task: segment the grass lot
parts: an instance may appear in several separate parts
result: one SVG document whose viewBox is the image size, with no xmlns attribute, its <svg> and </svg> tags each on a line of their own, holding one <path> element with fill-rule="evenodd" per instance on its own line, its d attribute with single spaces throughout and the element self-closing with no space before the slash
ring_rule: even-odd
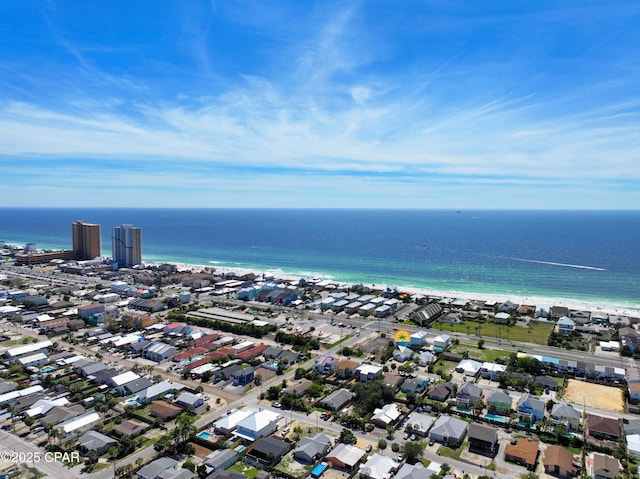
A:
<svg viewBox="0 0 640 479">
<path fill-rule="evenodd" d="M 246 475 L 250 479 L 254 479 L 259 470 L 251 466 L 240 463 L 236 463 L 235 465 L 231 466 L 228 470 L 232 470 L 240 473 Z"/>
<path fill-rule="evenodd" d="M 537 344 L 546 345 L 549 336 L 555 324 L 532 323 L 529 328 L 518 326 L 509 326 L 492 323 L 479 323 L 471 321 L 466 321 L 460 324 L 456 324 L 434 323 L 433 328 L 446 332 L 456 332 L 476 335 L 479 333 L 478 339 L 485 338 L 503 339 L 509 341 L 528 342 Z"/>
<path fill-rule="evenodd" d="M 452 449 L 445 446 L 441 446 L 438 450 L 438 454 L 443 457 L 453 458 L 451 459 L 459 460 L 462 452 L 467 448 L 468 441 L 464 441 L 462 445 L 456 449 Z"/>
<path fill-rule="evenodd" d="M 490 362 L 495 362 L 497 358 L 502 358 L 508 360 L 511 352 L 505 350 L 495 349 L 490 349 L 490 347 L 486 347 L 481 350 L 477 348 L 477 345 L 461 344 L 452 351 L 458 353 L 468 352 L 468 358 Z"/>
</svg>

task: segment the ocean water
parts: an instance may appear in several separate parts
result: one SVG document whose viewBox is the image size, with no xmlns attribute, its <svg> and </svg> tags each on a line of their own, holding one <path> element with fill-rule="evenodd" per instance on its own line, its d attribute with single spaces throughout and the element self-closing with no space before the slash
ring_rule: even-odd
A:
<svg viewBox="0 0 640 479">
<path fill-rule="evenodd" d="M 317 276 L 355 283 L 407 286 L 453 291 L 570 299 L 640 309 L 640 211 L 465 211 L 417 210 L 183 209 L 25 209 L 0 209 L 0 240 L 16 244 L 36 242 L 39 248 L 71 248 L 71 222 L 78 220 L 102 224 L 102 255 L 111 255 L 111 228 L 122 223 L 131 223 L 142 228 L 144 260 L 243 268 L 307 276 Z"/>
</svg>

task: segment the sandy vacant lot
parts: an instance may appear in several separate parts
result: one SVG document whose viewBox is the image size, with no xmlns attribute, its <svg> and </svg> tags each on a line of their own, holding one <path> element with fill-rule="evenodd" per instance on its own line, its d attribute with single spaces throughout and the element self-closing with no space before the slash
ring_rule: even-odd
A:
<svg viewBox="0 0 640 479">
<path fill-rule="evenodd" d="M 583 405 L 595 408 L 618 412 L 624 412 L 624 405 L 621 388 L 600 385 L 571 379 L 568 384 L 564 397 L 567 401 L 575 404 L 576 406 Z"/>
</svg>

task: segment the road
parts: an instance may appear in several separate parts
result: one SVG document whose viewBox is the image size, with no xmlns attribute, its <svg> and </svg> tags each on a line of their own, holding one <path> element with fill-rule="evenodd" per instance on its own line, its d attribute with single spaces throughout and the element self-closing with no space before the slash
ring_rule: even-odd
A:
<svg viewBox="0 0 640 479">
<path fill-rule="evenodd" d="M 19 465 L 35 467 L 40 471 L 52 478 L 63 479 L 71 479 L 79 477 L 77 472 L 69 468 L 60 462 L 48 462 L 52 459 L 48 456 L 46 461 L 44 455 L 44 450 L 25 440 L 12 434 L 3 431 L 0 435 L 0 447 L 4 452 L 9 451 L 19 453 L 24 453 L 28 457 L 30 456 L 35 458 L 40 456 L 40 460 L 36 462 L 37 459 L 30 463 L 24 464 L 15 464 Z"/>
</svg>

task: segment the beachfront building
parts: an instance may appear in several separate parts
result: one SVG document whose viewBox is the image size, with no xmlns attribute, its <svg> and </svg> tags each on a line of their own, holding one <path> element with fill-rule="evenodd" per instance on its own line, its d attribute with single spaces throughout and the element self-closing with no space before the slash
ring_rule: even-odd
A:
<svg viewBox="0 0 640 479">
<path fill-rule="evenodd" d="M 72 247 L 77 260 L 90 260 L 101 256 L 101 240 L 100 225 L 85 223 L 82 221 L 77 221 L 72 224 Z"/>
</svg>

